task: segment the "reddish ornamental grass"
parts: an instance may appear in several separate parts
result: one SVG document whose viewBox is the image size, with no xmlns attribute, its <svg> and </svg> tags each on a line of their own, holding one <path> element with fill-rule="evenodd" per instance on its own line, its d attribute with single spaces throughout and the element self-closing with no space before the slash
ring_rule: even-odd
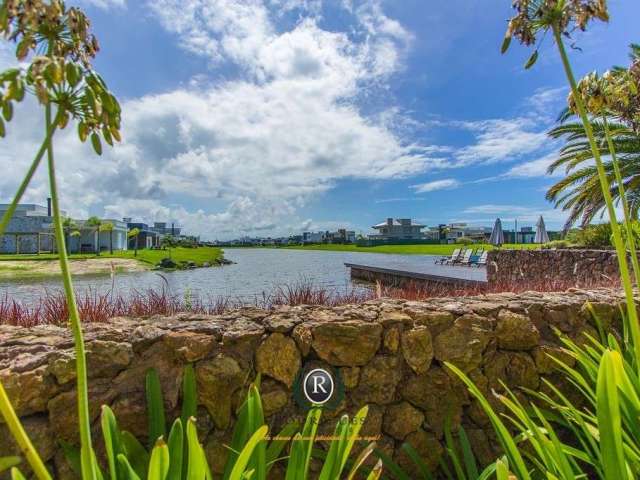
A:
<svg viewBox="0 0 640 480">
<path fill-rule="evenodd" d="M 445 296 L 451 297 L 472 296 L 490 293 L 535 291 L 540 292 L 563 291 L 575 287 L 588 288 L 619 286 L 619 281 L 595 281 L 591 283 L 578 285 L 572 280 L 555 280 L 486 286 L 480 285 L 463 287 L 444 284 L 407 283 L 400 287 L 386 287 L 379 284 L 370 288 L 348 289 L 342 291 L 317 285 L 310 281 L 303 281 L 277 288 L 273 294 L 256 297 L 251 301 L 228 297 L 216 297 L 206 300 L 188 295 L 184 296 L 172 295 L 164 289 L 139 292 L 128 298 L 106 293 L 87 292 L 83 295 L 78 295 L 78 308 L 83 322 L 103 322 L 116 316 L 145 317 L 156 315 L 171 315 L 183 312 L 202 314 L 219 314 L 238 307 L 250 305 L 269 310 L 282 305 L 314 305 L 333 306 L 362 303 L 376 298 L 383 297 L 416 301 Z M 7 296 L 0 298 L 0 323 L 27 327 L 42 324 L 65 325 L 68 318 L 67 302 L 63 293 L 48 292 L 35 303 L 27 304 L 14 300 Z"/>
</svg>

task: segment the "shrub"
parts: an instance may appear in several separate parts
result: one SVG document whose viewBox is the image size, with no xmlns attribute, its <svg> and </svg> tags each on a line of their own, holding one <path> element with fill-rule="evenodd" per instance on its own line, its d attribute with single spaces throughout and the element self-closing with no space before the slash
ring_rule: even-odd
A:
<svg viewBox="0 0 640 480">
<path fill-rule="evenodd" d="M 542 245 L 543 248 L 556 249 L 562 249 L 567 248 L 571 246 L 571 243 L 567 240 L 553 240 Z"/>
<path fill-rule="evenodd" d="M 457 239 L 456 237 L 455 243 L 461 245 L 468 245 L 476 243 L 476 241 L 468 237 L 458 237 Z"/>
<path fill-rule="evenodd" d="M 581 247 L 596 248 L 609 248 L 613 245 L 611 240 L 612 232 L 610 224 L 606 223 L 600 224 L 590 225 L 581 229 L 574 229 L 567 233 L 566 240 L 570 243 Z"/>
</svg>

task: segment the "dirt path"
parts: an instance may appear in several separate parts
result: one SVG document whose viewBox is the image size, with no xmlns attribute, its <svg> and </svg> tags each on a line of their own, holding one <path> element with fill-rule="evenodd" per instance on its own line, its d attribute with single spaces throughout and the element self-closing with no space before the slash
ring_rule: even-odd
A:
<svg viewBox="0 0 640 480">
<path fill-rule="evenodd" d="M 117 272 L 133 272 L 146 270 L 147 268 L 144 263 L 131 259 L 107 258 L 102 259 L 97 258 L 93 259 L 76 259 L 70 260 L 71 269 L 72 275 L 95 274 L 107 274 L 114 270 Z M 57 260 L 42 260 L 34 261 L 30 260 L 18 261 L 0 261 L 0 278 L 58 275 L 60 274 L 60 268 Z"/>
</svg>

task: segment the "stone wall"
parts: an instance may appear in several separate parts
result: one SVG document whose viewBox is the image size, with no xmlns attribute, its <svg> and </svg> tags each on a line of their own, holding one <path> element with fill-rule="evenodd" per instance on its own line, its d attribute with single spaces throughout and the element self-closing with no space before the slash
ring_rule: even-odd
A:
<svg viewBox="0 0 640 480">
<path fill-rule="evenodd" d="M 330 434 L 340 414 L 353 412 L 366 403 L 371 409 L 362 433 L 370 436 L 381 435 L 379 445 L 403 465 L 410 465 L 399 445 L 408 440 L 433 467 L 442 453 L 444 419 L 450 411 L 455 426 L 463 423 L 478 457 L 485 463 L 494 458 L 497 442 L 485 416 L 460 383 L 443 368 L 443 361 L 454 362 L 486 392 L 501 389 L 500 380 L 512 387 L 542 388 L 541 375 L 554 376 L 548 353 L 559 352 L 552 326 L 580 341 L 582 332 L 596 333 L 584 304 L 591 300 L 605 326 L 619 321 L 617 296 L 610 290 L 576 291 L 554 294 L 502 294 L 421 302 L 380 299 L 356 306 L 327 307 L 286 307 L 270 312 L 248 308 L 217 316 L 183 315 L 166 318 L 133 319 L 117 318 L 108 323 L 86 325 L 92 419 L 96 438 L 100 439 L 98 420 L 101 404 L 110 404 L 123 427 L 143 439 L 146 431 L 144 375 L 151 366 L 159 370 L 170 420 L 179 412 L 180 388 L 184 366 L 191 361 L 195 366 L 199 395 L 198 427 L 214 472 L 221 471 L 236 412 L 249 383 L 259 371 L 262 375 L 262 395 L 268 421 L 274 431 L 290 419 L 303 416 L 291 393 L 298 370 L 315 366 L 330 366 L 340 373 L 345 387 L 345 398 L 336 410 L 324 413 L 320 432 Z M 0 325 L 0 377 L 38 450 L 59 478 L 71 478 L 57 441 L 77 442 L 73 344 L 69 330 L 55 326 L 24 328 Z M 0 423 L 0 456 L 9 455 L 14 449 L 5 426 Z"/>
<path fill-rule="evenodd" d="M 501 249 L 489 251 L 487 261 L 487 279 L 489 284 L 508 285 L 520 282 L 526 282 L 535 284 L 567 280 L 575 280 L 576 285 L 608 284 L 609 281 L 618 277 L 619 273 L 616 252 L 611 250 L 553 249 L 529 250 L 506 250 Z"/>
</svg>

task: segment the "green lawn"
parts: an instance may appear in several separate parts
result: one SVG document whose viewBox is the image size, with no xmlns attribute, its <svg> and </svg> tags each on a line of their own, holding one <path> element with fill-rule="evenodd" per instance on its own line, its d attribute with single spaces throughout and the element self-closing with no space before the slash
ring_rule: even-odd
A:
<svg viewBox="0 0 640 480">
<path fill-rule="evenodd" d="M 80 260 L 98 258 L 119 258 L 136 259 L 142 262 L 154 265 L 158 264 L 164 257 L 171 257 L 177 263 L 193 261 L 199 266 L 206 262 L 214 264 L 223 258 L 223 253 L 220 248 L 210 247 L 188 248 L 180 247 L 176 247 L 169 250 L 151 250 L 149 249 L 139 250 L 136 257 L 133 250 L 123 251 L 115 251 L 112 256 L 107 252 L 102 252 L 100 256 L 93 254 L 70 254 L 71 260 Z M 1 254 L 0 261 L 36 261 L 55 260 L 58 258 L 57 254 L 23 255 L 7 255 Z"/>
<path fill-rule="evenodd" d="M 339 251 L 373 253 L 398 254 L 448 255 L 449 255 L 457 248 L 483 248 L 489 250 L 496 248 L 492 245 L 487 245 L 475 244 L 465 247 L 461 245 L 453 244 L 424 244 L 402 245 L 386 245 L 370 247 L 363 247 L 355 245 L 327 244 L 322 245 L 294 246 L 281 247 L 281 248 L 311 250 Z M 506 244 L 501 248 L 508 249 L 531 249 L 540 248 L 540 246 L 535 244 Z"/>
<path fill-rule="evenodd" d="M 204 247 L 192 248 L 176 247 L 171 249 L 161 250 L 153 250 L 149 249 L 139 250 L 136 257 L 133 250 L 114 252 L 113 257 L 118 258 L 129 258 L 138 260 L 149 264 L 156 265 L 164 258 L 169 257 L 176 263 L 187 262 L 195 262 L 199 267 L 204 263 L 208 263 L 213 265 L 223 258 L 223 254 L 222 249 L 213 247 Z M 110 257 L 109 252 L 100 254 L 105 257 Z"/>
</svg>

